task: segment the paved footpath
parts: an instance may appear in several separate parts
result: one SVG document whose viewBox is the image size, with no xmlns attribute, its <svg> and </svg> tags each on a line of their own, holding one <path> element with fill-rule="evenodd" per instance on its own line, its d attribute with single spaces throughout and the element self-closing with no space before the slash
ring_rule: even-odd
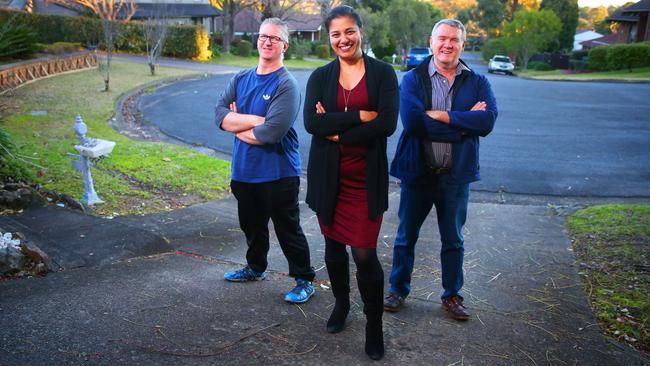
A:
<svg viewBox="0 0 650 366">
<path fill-rule="evenodd" d="M 246 244 L 237 222 L 236 203 L 232 197 L 167 213 L 106 219 L 55 206 L 27 210 L 20 216 L 0 216 L 0 228 L 4 231 L 20 231 L 51 256 L 51 267 L 56 270 L 45 277 L 0 282 L 0 365 L 320 365 L 397 364 L 420 365 L 648 365 L 650 361 L 639 353 L 602 335 L 588 305 L 564 223 L 563 212 L 537 198 L 495 199 L 473 191 L 466 228 L 465 295 L 472 319 L 461 323 L 450 320 L 440 308 L 439 238 L 434 214 L 423 225 L 413 278 L 414 291 L 405 308 L 397 314 L 384 314 L 386 357 L 380 362 L 371 362 L 363 352 L 364 319 L 358 292 L 353 282 L 353 304 L 347 328 L 336 336 L 325 332 L 325 323 L 333 304 L 323 260 L 324 245 L 314 213 L 301 203 L 302 222 L 311 247 L 312 263 L 317 270 L 317 291 L 312 300 L 300 306 L 284 303 L 283 296 L 295 283 L 286 275 L 287 265 L 274 236 L 269 257 L 270 275 L 266 281 L 238 284 L 224 282 L 223 273 L 243 266 Z M 378 250 L 387 279 L 392 258 L 391 246 L 397 226 L 398 186 L 391 186 L 390 209 L 385 215 Z"/>
<path fill-rule="evenodd" d="M 224 272 L 238 268 L 244 263 L 245 241 L 237 222 L 235 201 L 232 197 L 163 214 L 102 219 L 54 206 L 24 212 L 21 216 L 0 217 L 0 228 L 21 231 L 48 253 L 59 270 L 41 278 L 0 282 L 0 365 L 35 365 L 118 364 L 122 365 L 373 364 L 363 353 L 363 316 L 357 288 L 353 286 L 353 307 L 346 330 L 336 335 L 325 333 L 325 323 L 333 304 L 323 260 L 324 246 L 313 212 L 301 203 L 302 223 L 311 246 L 313 266 L 317 269 L 317 292 L 309 303 L 299 306 L 284 303 L 283 294 L 293 286 L 293 280 L 286 275 L 287 265 L 273 234 L 270 256 L 270 275 L 266 281 L 242 284 L 228 283 L 222 279 Z M 423 226 L 414 275 L 414 292 L 403 311 L 385 315 L 386 357 L 377 364 L 444 365 L 639 365 L 650 363 L 644 356 L 601 335 L 598 324 L 589 309 L 568 238 L 563 227 L 564 218 L 550 206 L 485 203 L 471 203 L 466 232 L 466 300 L 473 315 L 467 323 L 454 322 L 440 308 L 439 243 L 435 220 L 431 217 Z M 392 241 L 397 226 L 396 209 L 399 199 L 397 187 L 392 187 L 389 211 L 385 214 L 378 249 L 386 276 L 390 270 Z"/>
</svg>

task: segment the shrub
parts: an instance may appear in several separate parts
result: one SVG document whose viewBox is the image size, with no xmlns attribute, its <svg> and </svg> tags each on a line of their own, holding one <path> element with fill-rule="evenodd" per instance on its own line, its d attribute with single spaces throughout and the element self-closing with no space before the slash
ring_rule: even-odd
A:
<svg viewBox="0 0 650 366">
<path fill-rule="evenodd" d="M 251 55 L 252 47 L 252 43 L 247 40 L 243 39 L 239 42 L 238 51 L 238 55 L 242 57 L 250 57 Z"/>
<path fill-rule="evenodd" d="M 285 57 L 287 58 L 290 56 L 296 59 L 301 60 L 308 55 L 311 49 L 311 46 L 309 42 L 299 40 L 295 39 L 291 39 L 288 51 L 289 52 L 289 56 L 285 53 Z"/>
<path fill-rule="evenodd" d="M 316 56 L 320 59 L 328 59 L 330 56 L 330 49 L 329 45 L 323 44 L 319 44 L 321 45 L 316 46 L 315 51 Z"/>
<path fill-rule="evenodd" d="M 37 35 L 33 32 L 24 24 L 18 23 L 15 16 L 4 22 L 0 28 L 0 58 L 22 58 L 29 57 L 38 50 L 37 39 Z"/>
<path fill-rule="evenodd" d="M 627 66 L 629 57 L 629 47 L 624 44 L 615 44 L 613 45 L 607 46 L 606 51 L 607 51 L 606 60 L 606 70 L 614 70 L 621 69 Z"/>
<path fill-rule="evenodd" d="M 386 55 L 381 58 L 381 60 L 390 64 L 392 64 L 392 56 L 390 56 Z"/>
<path fill-rule="evenodd" d="M 492 57 L 497 54 L 501 55 L 505 55 L 509 54 L 510 46 L 505 38 L 494 38 L 496 39 L 491 39 L 486 42 L 485 43 L 482 48 L 482 57 L 486 62 Z"/>
<path fill-rule="evenodd" d="M 195 42 L 197 49 L 198 53 L 192 56 L 193 60 L 201 61 L 205 61 L 211 59 L 212 53 L 210 50 L 210 42 L 209 35 L 207 31 L 204 27 L 200 26 L 195 26 L 194 29 Z"/>
<path fill-rule="evenodd" d="M 71 42 L 57 42 L 47 45 L 43 45 L 41 51 L 42 53 L 56 55 L 76 52 L 80 50 L 81 46 L 79 43 Z"/>
<path fill-rule="evenodd" d="M 163 52 L 164 55 L 182 58 L 199 58 L 203 51 L 203 58 L 206 54 L 205 51 L 210 52 L 208 48 L 208 43 L 207 32 L 205 32 L 202 26 L 174 26 L 169 28 L 168 35 Z M 198 43 L 203 32 L 206 43 L 200 48 Z M 203 30 L 201 34 L 199 28 Z"/>
<path fill-rule="evenodd" d="M 11 11 L 0 9 L 0 28 L 4 27 L 9 23 L 9 19 L 15 19 L 15 23 L 24 26 L 36 35 L 35 42 L 50 44 L 58 42 L 77 42 L 87 46 L 94 45 L 100 45 L 103 40 L 103 29 L 100 20 L 94 17 L 80 16 L 76 17 L 27 13 Z M 167 41 L 163 51 L 163 55 L 185 58 L 208 59 L 211 55 L 209 38 L 204 28 L 200 25 L 192 26 L 182 26 L 170 26 Z M 115 45 L 117 50 L 136 52 L 144 52 L 144 36 L 139 22 L 131 21 L 124 26 L 124 34 L 116 39 Z"/>
<path fill-rule="evenodd" d="M 607 70 L 607 61 L 608 47 L 604 46 L 599 46 L 601 47 L 596 47 L 590 50 L 588 54 L 588 64 L 590 69 L 595 70 Z"/>
<path fill-rule="evenodd" d="M 397 46 L 395 41 L 393 37 L 389 37 L 389 39 L 386 45 L 384 46 L 377 45 L 373 45 L 372 49 L 376 57 L 382 60 L 384 56 L 391 56 L 396 53 Z"/>
<path fill-rule="evenodd" d="M 548 71 L 555 70 L 555 68 L 547 63 L 546 62 L 536 61 L 530 61 L 527 66 L 528 66 L 528 69 L 531 69 L 539 71 Z"/>
<path fill-rule="evenodd" d="M 628 68 L 637 67 L 650 66 L 650 42 L 645 42 L 641 43 L 627 44 L 628 50 L 628 59 L 627 57 L 628 64 Z"/>
<path fill-rule="evenodd" d="M 15 147 L 12 142 L 11 137 L 1 126 L 0 129 L 0 181 L 6 181 L 6 178 L 10 177 L 17 181 L 24 180 L 30 181 L 34 179 L 33 175 L 24 162 L 15 156 Z M 1 115 L 3 107 L 0 106 L 0 113 Z M 0 122 L 2 121 L 2 116 L 0 115 Z"/>
</svg>

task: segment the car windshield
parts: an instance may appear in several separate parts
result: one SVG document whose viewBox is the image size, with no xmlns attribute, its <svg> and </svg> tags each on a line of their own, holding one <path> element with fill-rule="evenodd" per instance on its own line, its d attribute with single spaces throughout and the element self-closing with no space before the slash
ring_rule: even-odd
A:
<svg viewBox="0 0 650 366">
<path fill-rule="evenodd" d="M 427 54 L 429 53 L 427 48 L 412 48 L 410 52 L 410 53 L 415 54 Z"/>
<path fill-rule="evenodd" d="M 504 62 L 509 63 L 512 61 L 507 57 L 496 57 L 495 56 L 494 61 L 499 62 Z"/>
</svg>

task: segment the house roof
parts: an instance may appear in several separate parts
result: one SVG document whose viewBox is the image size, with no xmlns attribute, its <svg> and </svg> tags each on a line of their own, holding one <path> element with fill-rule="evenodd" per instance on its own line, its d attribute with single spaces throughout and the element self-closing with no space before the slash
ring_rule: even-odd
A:
<svg viewBox="0 0 650 366">
<path fill-rule="evenodd" d="M 320 15 L 314 14 L 294 14 L 287 20 L 288 26 L 290 32 L 297 31 L 310 31 L 314 32 L 320 30 L 322 23 L 322 19 Z"/>
<path fill-rule="evenodd" d="M 603 45 L 608 45 L 616 43 L 620 43 L 619 35 L 614 33 L 615 34 L 611 34 L 603 36 L 599 38 L 585 41 L 579 43 L 585 48 L 592 48 Z"/>
<path fill-rule="evenodd" d="M 163 14 L 167 17 L 172 18 L 207 17 L 215 17 L 221 15 L 220 11 L 208 4 L 194 4 L 172 3 L 163 4 L 159 3 L 136 3 L 136 11 L 133 17 L 134 19 L 138 19 L 156 16 L 158 14 Z"/>
<path fill-rule="evenodd" d="M 629 6 L 622 10 L 623 14 L 630 13 L 646 12 L 650 12 L 650 0 L 642 0 L 630 6 Z"/>
<path fill-rule="evenodd" d="M 631 15 L 623 14 L 622 11 L 618 11 L 606 18 L 606 21 L 611 22 L 630 22 L 635 23 L 639 21 L 639 19 L 638 15 Z"/>
<path fill-rule="evenodd" d="M 288 23 L 289 32 L 315 32 L 321 29 L 321 17 L 317 15 L 298 13 L 292 13 L 284 20 Z M 234 23 L 234 31 L 240 33 L 248 33 L 253 34 L 257 33 L 262 22 L 262 15 L 260 12 L 249 9 L 244 9 L 235 16 Z"/>
</svg>

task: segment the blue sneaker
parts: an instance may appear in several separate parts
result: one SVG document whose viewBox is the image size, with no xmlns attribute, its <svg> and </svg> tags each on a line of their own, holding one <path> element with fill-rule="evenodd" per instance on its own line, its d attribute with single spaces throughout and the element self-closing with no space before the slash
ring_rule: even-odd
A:
<svg viewBox="0 0 650 366">
<path fill-rule="evenodd" d="M 316 292 L 312 283 L 312 282 L 306 280 L 300 279 L 296 279 L 297 284 L 295 288 L 290 291 L 285 297 L 285 301 L 292 303 L 304 303 L 308 301 L 311 296 Z"/>
<path fill-rule="evenodd" d="M 231 272 L 226 272 L 223 277 L 228 281 L 235 282 L 239 282 L 258 281 L 266 279 L 266 272 L 257 272 L 253 270 L 248 266 L 247 266 L 239 270 Z"/>
</svg>

